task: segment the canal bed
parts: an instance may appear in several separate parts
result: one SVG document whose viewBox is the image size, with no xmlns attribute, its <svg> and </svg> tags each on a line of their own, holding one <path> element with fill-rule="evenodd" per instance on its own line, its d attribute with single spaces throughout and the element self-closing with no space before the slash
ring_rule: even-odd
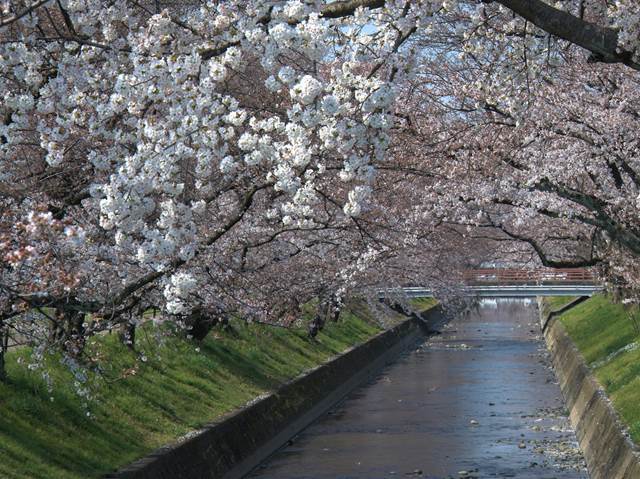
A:
<svg viewBox="0 0 640 479">
<path fill-rule="evenodd" d="M 539 331 L 535 302 L 530 300 L 484 300 L 476 311 L 457 317 L 444 327 L 441 335 L 433 336 L 381 372 L 374 380 L 356 391 L 251 474 L 250 478 L 297 479 L 365 479 L 408 477 L 437 478 L 472 478 L 571 479 L 588 477 L 574 434 L 568 423 L 559 388 L 555 381 Z"/>
</svg>

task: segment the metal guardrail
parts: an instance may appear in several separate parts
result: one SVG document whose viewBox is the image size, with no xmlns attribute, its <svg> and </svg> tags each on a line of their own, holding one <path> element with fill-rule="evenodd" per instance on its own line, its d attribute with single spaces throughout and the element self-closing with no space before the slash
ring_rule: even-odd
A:
<svg viewBox="0 0 640 479">
<path fill-rule="evenodd" d="M 477 297 L 525 297 L 548 296 L 591 296 L 602 291 L 603 287 L 599 285 L 591 284 L 584 285 L 572 284 L 565 284 L 561 285 L 496 285 L 468 286 L 461 288 L 462 295 Z M 434 293 L 431 289 L 418 287 L 402 288 L 402 293 L 410 298 L 433 297 Z M 398 289 L 379 290 L 379 298 L 383 298 L 396 295 L 400 292 Z"/>
<path fill-rule="evenodd" d="M 547 296 L 590 296 L 603 290 L 602 286 L 597 283 L 597 279 L 590 270 L 582 268 L 557 269 L 549 268 L 525 269 L 491 268 L 464 270 L 462 279 L 461 293 L 467 296 L 484 297 L 524 297 Z M 381 290 L 379 294 L 380 298 L 400 293 L 412 298 L 423 297 L 433 297 L 433 291 L 427 288 L 417 287 L 404 287 L 401 291 L 397 289 Z"/>
</svg>

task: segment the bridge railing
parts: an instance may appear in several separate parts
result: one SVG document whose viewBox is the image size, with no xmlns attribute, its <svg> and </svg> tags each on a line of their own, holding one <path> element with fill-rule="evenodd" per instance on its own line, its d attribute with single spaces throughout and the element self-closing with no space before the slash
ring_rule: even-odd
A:
<svg viewBox="0 0 640 479">
<path fill-rule="evenodd" d="M 482 269 L 467 270 L 463 274 L 463 279 L 465 283 L 470 285 L 479 284 L 496 284 L 500 285 L 521 284 L 594 284 L 596 279 L 592 272 L 586 269 L 579 268 L 561 269 L 550 269 L 542 268 L 526 270 L 522 269 L 509 269 L 488 268 Z"/>
</svg>

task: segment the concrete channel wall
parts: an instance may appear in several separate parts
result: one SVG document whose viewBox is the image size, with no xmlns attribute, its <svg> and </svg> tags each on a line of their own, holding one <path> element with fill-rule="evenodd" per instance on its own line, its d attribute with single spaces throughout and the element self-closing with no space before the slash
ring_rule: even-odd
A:
<svg viewBox="0 0 640 479">
<path fill-rule="evenodd" d="M 413 317 L 390 329 L 382 332 L 369 341 L 346 352 L 284 385 L 277 391 L 251 405 L 191 434 L 180 443 L 162 448 L 142 459 L 106 477 L 114 479 L 178 479 L 195 478 L 238 479 L 244 476 L 347 395 L 425 335 L 428 329 L 442 320 L 442 312 L 438 306 L 423 314 L 423 318 Z"/>
<path fill-rule="evenodd" d="M 546 343 L 551 355 L 552 361 L 569 413 L 570 420 L 576 432 L 580 447 L 586 459 L 591 479 L 640 479 L 640 452 L 625 432 L 625 427 L 607 397 L 605 392 L 592 374 L 580 352 L 570 338 L 561 322 L 556 319 L 558 315 L 557 311 L 547 315 L 541 315 L 541 322 Z M 561 311 L 566 310 L 580 302 L 579 298 Z"/>
</svg>

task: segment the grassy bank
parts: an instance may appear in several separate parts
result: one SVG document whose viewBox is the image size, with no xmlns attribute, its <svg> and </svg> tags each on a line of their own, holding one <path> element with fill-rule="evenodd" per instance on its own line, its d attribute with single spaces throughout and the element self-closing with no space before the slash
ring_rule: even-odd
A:
<svg viewBox="0 0 640 479">
<path fill-rule="evenodd" d="M 550 311 L 559 309 L 570 302 L 577 298 L 576 297 L 570 296 L 552 296 L 545 298 L 545 302 L 548 306 Z"/>
<path fill-rule="evenodd" d="M 567 296 L 552 296 L 548 297 L 544 297 L 539 305 L 541 309 L 540 312 L 545 317 L 552 312 L 558 310 L 569 303 L 575 299 L 575 297 Z"/>
<path fill-rule="evenodd" d="M 613 303 L 599 294 L 561 315 L 560 319 L 597 378 L 604 388 L 619 414 L 628 426 L 632 437 L 636 443 L 640 445 L 640 336 L 621 305 Z"/>
<path fill-rule="evenodd" d="M 55 385 L 50 393 L 39 371 L 31 371 L 16 362 L 27 361 L 27 350 L 10 353 L 8 360 L 9 383 L 0 385 L 0 478 L 81 478 L 96 477 L 124 465 L 230 411 L 352 346 L 364 342 L 380 331 L 379 325 L 359 307 L 357 313 L 342 313 L 339 323 L 329 323 L 315 340 L 309 340 L 304 327 L 289 329 L 235 321 L 231 331 L 214 331 L 201 343 L 175 338 L 159 344 L 148 331 L 138 337 L 140 352 L 134 353 L 121 345 L 114 335 L 100 338 L 100 350 L 114 367 L 103 371 L 96 396 L 84 405 L 69 385 L 69 373 L 54 356 L 46 359 Z"/>
</svg>

